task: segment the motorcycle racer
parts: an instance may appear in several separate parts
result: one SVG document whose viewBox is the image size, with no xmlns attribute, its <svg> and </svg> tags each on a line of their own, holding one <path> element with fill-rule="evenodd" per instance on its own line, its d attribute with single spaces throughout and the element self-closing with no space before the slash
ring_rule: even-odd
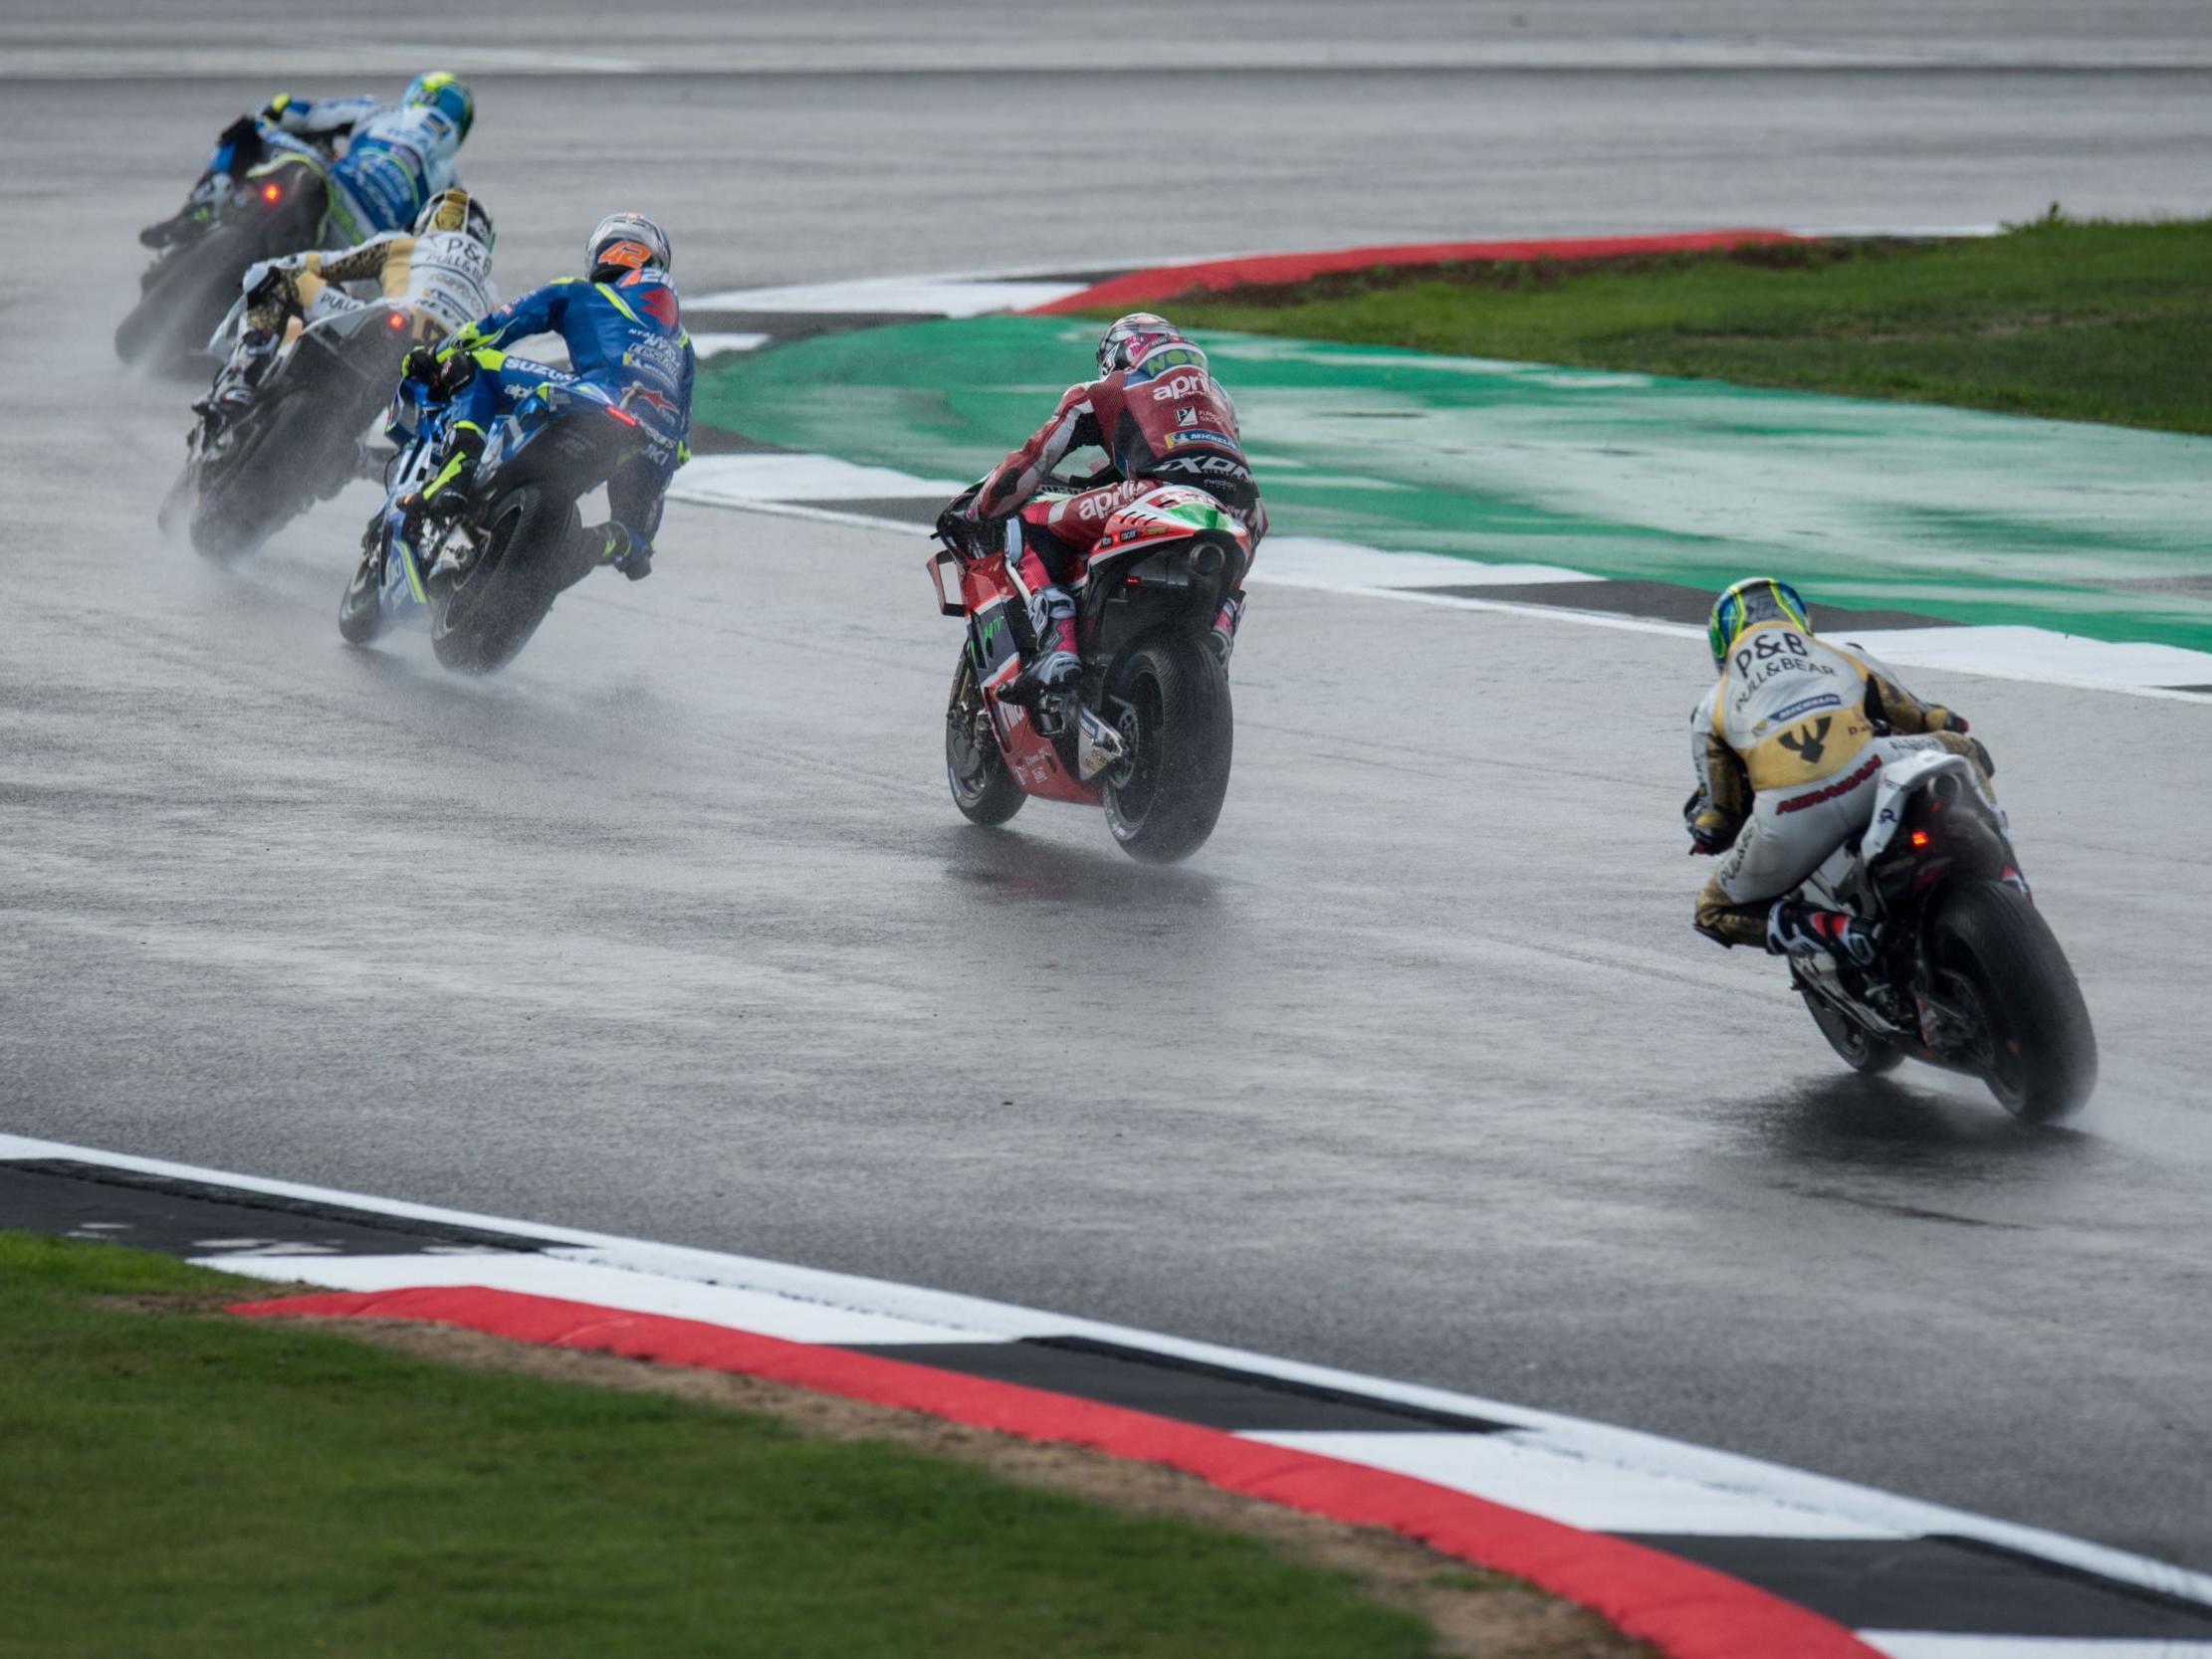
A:
<svg viewBox="0 0 2212 1659">
<path fill-rule="evenodd" d="M 249 303 L 237 346 L 197 411 L 215 420 L 234 419 L 249 406 L 285 344 L 297 336 L 298 326 L 365 306 L 339 286 L 351 282 L 375 281 L 384 299 L 409 308 L 416 337 L 433 324 L 441 334 L 461 328 L 499 305 L 490 272 L 496 232 L 488 209 L 468 192 L 456 187 L 440 192 L 418 215 L 410 232 L 385 234 L 334 254 L 314 252 L 251 266 L 241 283 Z"/>
<path fill-rule="evenodd" d="M 1737 583 L 1720 593 L 1709 614 L 1708 638 L 1719 681 L 1692 711 L 1691 748 L 1699 785 L 1683 808 L 1694 854 L 1726 855 L 1696 898 L 1694 928 L 1724 945 L 1761 944 L 1771 953 L 1807 954 L 1826 949 L 1863 967 L 1876 960 L 1880 930 L 1865 921 L 1786 898 L 1828 855 L 1871 822 L 1880 772 L 1886 761 L 1936 745 L 1973 759 L 1985 787 L 1994 768 L 1984 745 L 1966 735 L 1967 722 L 1952 710 L 1920 702 L 1873 658 L 1816 639 L 1801 597 L 1785 582 L 1761 576 Z"/>
<path fill-rule="evenodd" d="M 1000 695 L 1002 701 L 1024 702 L 1071 682 L 1079 674 L 1072 590 L 1081 588 L 1094 547 L 1112 514 L 1162 485 L 1197 487 L 1215 498 L 1249 530 L 1256 547 L 1267 518 L 1241 445 L 1234 404 L 1211 373 L 1205 354 L 1161 315 L 1137 311 L 1110 324 L 1097 345 L 1098 379 L 1069 387 L 1048 421 L 992 471 L 959 513 L 972 523 L 1013 515 L 1005 561 L 1026 601 L 1037 644 L 1034 658 Z M 1076 495 L 1041 503 L 1031 499 L 1065 456 L 1086 446 L 1103 449 L 1109 461 Z M 1223 600 L 1212 637 L 1217 656 L 1226 665 L 1245 603 L 1240 587 Z"/>
<path fill-rule="evenodd" d="M 648 573 L 667 483 L 687 460 L 695 353 L 680 318 L 680 303 L 669 276 L 673 256 L 666 232 L 645 216 L 621 211 L 602 219 L 586 241 L 586 277 L 557 280 L 456 330 L 437 346 L 418 346 L 409 353 L 402 371 L 452 403 L 439 470 L 405 509 L 438 517 L 460 513 L 472 488 L 490 422 L 542 386 L 589 383 L 606 394 L 640 433 L 640 446 L 607 481 L 611 521 L 590 531 L 599 537 L 597 558 L 636 580 Z M 557 332 L 567 344 L 572 372 L 506 354 L 505 343 L 543 332 Z"/>
<path fill-rule="evenodd" d="M 305 166 L 324 195 L 332 235 L 341 247 L 408 226 L 432 197 L 455 182 L 453 158 L 474 122 L 474 98 L 469 88 L 447 72 L 429 72 L 414 79 L 396 106 L 369 96 L 315 100 L 279 95 L 257 114 L 241 116 L 222 132 L 202 174 L 179 213 L 140 232 L 140 243 L 155 249 L 189 238 L 206 225 L 242 179 L 288 165 Z"/>
</svg>

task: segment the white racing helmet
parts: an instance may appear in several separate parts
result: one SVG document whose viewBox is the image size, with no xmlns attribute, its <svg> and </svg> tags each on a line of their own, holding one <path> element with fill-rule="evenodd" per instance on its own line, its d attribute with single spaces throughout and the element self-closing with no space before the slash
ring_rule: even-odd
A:
<svg viewBox="0 0 2212 1659">
<path fill-rule="evenodd" d="M 1102 376 L 1127 368 L 1157 344 L 1184 339 L 1181 331 L 1164 317 L 1148 312 L 1127 313 L 1112 323 L 1101 337 L 1097 350 L 1097 362 Z"/>
<path fill-rule="evenodd" d="M 418 236 L 434 232 L 461 232 L 482 243 L 487 250 L 493 247 L 496 235 L 492 218 L 487 209 L 465 189 L 453 186 L 433 196 L 414 220 L 413 231 Z"/>
<path fill-rule="evenodd" d="M 651 268 L 666 272 L 672 268 L 672 249 L 666 233 L 651 219 L 633 212 L 615 212 L 602 219 L 591 233 L 586 246 L 586 268 L 593 281 L 610 274 Z"/>
</svg>

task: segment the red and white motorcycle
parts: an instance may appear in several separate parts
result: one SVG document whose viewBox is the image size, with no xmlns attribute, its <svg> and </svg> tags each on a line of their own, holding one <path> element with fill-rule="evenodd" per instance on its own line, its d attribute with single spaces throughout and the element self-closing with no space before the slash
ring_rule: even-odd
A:
<svg viewBox="0 0 2212 1659">
<path fill-rule="evenodd" d="M 1043 696 L 1032 710 L 998 698 L 1035 646 L 1025 603 L 1005 564 L 1004 525 L 968 525 L 949 513 L 940 522 L 941 549 L 928 561 L 942 614 L 966 618 L 968 629 L 947 708 L 947 772 L 955 804 L 973 823 L 1002 825 L 1030 796 L 1103 807 L 1116 842 L 1135 857 L 1154 862 L 1179 861 L 1206 843 L 1224 801 L 1232 757 L 1233 722 L 1226 670 L 1210 641 L 1221 602 L 1239 587 L 1253 554 L 1250 532 L 1212 496 L 1197 489 L 1163 485 L 1120 508 L 1105 526 L 1076 599 L 1080 675 L 1068 692 Z"/>
</svg>

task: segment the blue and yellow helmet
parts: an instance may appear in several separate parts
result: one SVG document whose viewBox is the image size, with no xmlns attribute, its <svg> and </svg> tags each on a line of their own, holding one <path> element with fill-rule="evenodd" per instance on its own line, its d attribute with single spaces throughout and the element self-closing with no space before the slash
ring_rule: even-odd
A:
<svg viewBox="0 0 2212 1659">
<path fill-rule="evenodd" d="M 469 88 L 449 72 L 425 72 L 409 84 L 403 97 L 403 105 L 435 107 L 453 122 L 459 137 L 465 138 L 473 124 L 474 99 Z"/>
<path fill-rule="evenodd" d="M 1742 580 L 1725 589 L 1716 599 L 1708 615 L 1708 639 L 1715 665 L 1723 663 L 1737 639 L 1748 629 L 1765 622 L 1788 621 L 1809 634 L 1813 632 L 1805 604 L 1793 586 L 1774 578 L 1760 577 Z"/>
</svg>

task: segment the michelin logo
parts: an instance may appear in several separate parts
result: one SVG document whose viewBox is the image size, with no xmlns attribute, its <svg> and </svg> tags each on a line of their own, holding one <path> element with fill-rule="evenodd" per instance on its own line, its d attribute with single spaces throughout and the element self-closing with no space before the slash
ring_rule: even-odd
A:
<svg viewBox="0 0 2212 1659">
<path fill-rule="evenodd" d="M 1841 699 L 1833 694 L 1822 694 L 1795 702 L 1773 713 L 1768 720 L 1778 725 L 1818 709 L 1841 707 Z"/>
</svg>

